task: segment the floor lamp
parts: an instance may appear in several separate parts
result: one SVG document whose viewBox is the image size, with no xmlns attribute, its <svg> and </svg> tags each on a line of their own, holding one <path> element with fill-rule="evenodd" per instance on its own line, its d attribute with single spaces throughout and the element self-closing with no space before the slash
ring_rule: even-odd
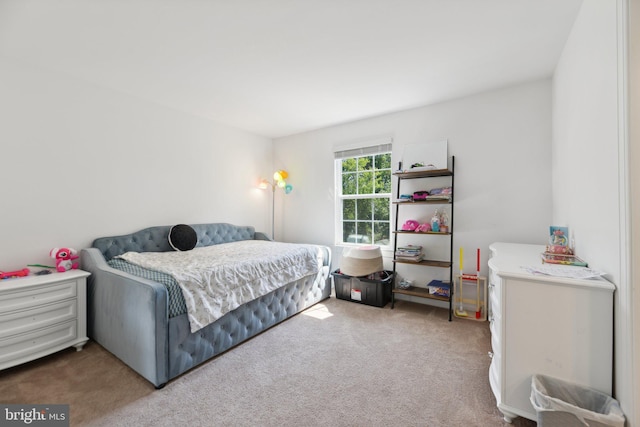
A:
<svg viewBox="0 0 640 427">
<path fill-rule="evenodd" d="M 266 179 L 262 178 L 259 184 L 259 188 L 265 190 L 271 186 L 272 192 L 272 219 L 271 236 L 274 241 L 275 239 L 274 229 L 275 219 L 275 196 L 276 188 L 281 188 L 284 190 L 285 194 L 289 194 L 293 189 L 292 185 L 285 182 L 288 177 L 288 172 L 284 170 L 277 170 L 273 175 L 273 180 L 274 181 L 270 182 Z"/>
</svg>

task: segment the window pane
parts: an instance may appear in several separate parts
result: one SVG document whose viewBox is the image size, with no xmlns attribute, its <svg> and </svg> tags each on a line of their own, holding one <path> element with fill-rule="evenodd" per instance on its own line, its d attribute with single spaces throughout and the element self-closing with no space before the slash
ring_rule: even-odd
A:
<svg viewBox="0 0 640 427">
<path fill-rule="evenodd" d="M 383 245 L 389 245 L 390 241 L 390 227 L 389 222 L 374 221 L 374 244 Z"/>
<path fill-rule="evenodd" d="M 388 154 L 384 154 L 376 155 L 375 158 L 375 168 L 378 169 L 390 169 L 391 167 L 391 155 L 389 152 Z"/>
<path fill-rule="evenodd" d="M 356 175 L 358 175 L 358 190 L 357 194 L 373 194 L 374 184 L 374 172 L 360 172 Z"/>
<path fill-rule="evenodd" d="M 389 198 L 380 198 L 378 199 L 373 199 L 374 209 L 374 219 L 380 221 L 384 220 L 389 222 L 390 218 L 390 213 Z"/>
<path fill-rule="evenodd" d="M 356 175 L 355 173 L 346 173 L 342 175 L 342 194 L 345 195 L 357 194 L 357 190 Z"/>
<path fill-rule="evenodd" d="M 350 199 L 352 200 L 343 200 L 343 208 L 342 212 L 343 214 L 343 220 L 345 221 L 352 220 L 350 221 L 355 221 L 356 217 L 356 205 L 355 200 Z"/>
<path fill-rule="evenodd" d="M 373 220 L 372 211 L 372 199 L 357 199 L 357 207 L 356 212 L 358 221 L 369 220 Z"/>
<path fill-rule="evenodd" d="M 357 167 L 357 165 L 356 158 L 351 158 L 347 159 L 343 159 L 342 162 L 342 172 L 355 172 Z"/>
<path fill-rule="evenodd" d="M 385 171 L 375 171 L 375 193 L 391 193 L 391 174 L 389 169 Z"/>
<path fill-rule="evenodd" d="M 357 225 L 357 232 L 361 239 L 361 241 L 357 243 L 371 244 L 372 242 L 371 238 L 372 234 L 372 223 L 368 222 L 358 222 Z"/>
<path fill-rule="evenodd" d="M 362 171 L 365 170 L 372 170 L 373 168 L 373 159 L 372 155 L 367 157 L 362 157 L 358 158 L 358 170 Z"/>
<path fill-rule="evenodd" d="M 348 236 L 355 236 L 356 234 L 356 222 L 346 221 L 344 222 L 343 223 L 343 242 L 350 242 L 350 237 Z M 355 243 L 357 242 L 353 242 L 351 243 Z"/>
</svg>

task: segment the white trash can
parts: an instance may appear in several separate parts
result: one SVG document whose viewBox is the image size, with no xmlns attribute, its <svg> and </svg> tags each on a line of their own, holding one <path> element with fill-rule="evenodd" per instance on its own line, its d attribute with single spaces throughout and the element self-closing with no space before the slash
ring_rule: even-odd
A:
<svg viewBox="0 0 640 427">
<path fill-rule="evenodd" d="M 625 417 L 617 401 L 608 395 L 593 389 L 548 376 L 537 374 L 532 376 L 532 388 L 530 400 L 536 412 L 538 427 L 580 427 L 584 426 L 595 427 L 607 426 L 616 427 L 624 427 Z"/>
</svg>

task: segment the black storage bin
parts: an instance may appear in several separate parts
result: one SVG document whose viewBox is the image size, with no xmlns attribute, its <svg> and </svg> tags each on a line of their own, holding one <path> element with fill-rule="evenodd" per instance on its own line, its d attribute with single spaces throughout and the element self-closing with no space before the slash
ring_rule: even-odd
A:
<svg viewBox="0 0 640 427">
<path fill-rule="evenodd" d="M 340 299 L 351 301 L 378 307 L 383 307 L 390 301 L 391 293 L 391 287 L 394 275 L 392 271 L 381 271 L 368 276 L 355 277 L 342 274 L 337 270 L 332 273 L 336 297 Z"/>
</svg>

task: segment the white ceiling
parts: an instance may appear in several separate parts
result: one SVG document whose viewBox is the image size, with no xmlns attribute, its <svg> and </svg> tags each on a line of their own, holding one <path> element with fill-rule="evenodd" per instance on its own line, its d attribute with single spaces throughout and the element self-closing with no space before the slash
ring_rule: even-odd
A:
<svg viewBox="0 0 640 427">
<path fill-rule="evenodd" d="M 424 105 L 551 75 L 581 4 L 580 0 L 0 0 L 0 55 L 65 74 L 176 109 L 269 137 L 279 137 Z"/>
</svg>

